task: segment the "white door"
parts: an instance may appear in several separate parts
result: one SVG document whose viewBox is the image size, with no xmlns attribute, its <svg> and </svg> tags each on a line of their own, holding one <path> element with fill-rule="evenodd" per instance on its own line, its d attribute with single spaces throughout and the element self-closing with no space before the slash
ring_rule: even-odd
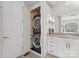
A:
<svg viewBox="0 0 79 59">
<path fill-rule="evenodd" d="M 60 57 L 64 58 L 67 57 L 67 52 L 66 43 L 66 39 L 64 38 L 57 38 L 57 56 Z"/>
<path fill-rule="evenodd" d="M 23 11 L 22 13 L 22 8 L 19 3 L 20 2 L 12 2 L 8 1 L 10 2 L 6 1 L 8 2 L 3 2 L 3 37 L 4 37 L 3 41 L 4 39 L 3 44 L 4 44 L 3 47 L 3 57 L 4 57 L 8 58 L 6 57 L 10 58 L 11 56 L 11 58 L 20 56 L 21 54 L 22 56 L 23 48 L 23 41 L 21 40 L 23 40 L 22 36 L 23 32 L 22 33 L 23 27 L 22 29 L 23 25 L 22 27 L 22 21 L 23 17 L 22 19 L 23 14 L 22 16 Z"/>
<path fill-rule="evenodd" d="M 70 43 L 69 56 L 71 58 L 79 58 L 79 39 L 70 39 Z"/>
</svg>

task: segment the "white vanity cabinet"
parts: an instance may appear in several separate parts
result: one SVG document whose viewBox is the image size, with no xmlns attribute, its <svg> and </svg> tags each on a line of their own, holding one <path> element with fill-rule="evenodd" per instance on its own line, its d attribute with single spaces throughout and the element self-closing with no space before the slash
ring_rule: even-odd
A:
<svg viewBox="0 0 79 59">
<path fill-rule="evenodd" d="M 67 43 L 67 42 L 65 38 L 55 37 L 48 37 L 48 53 L 49 53 L 58 57 L 63 57 L 61 58 L 66 57 L 67 57 L 68 52 L 67 49 L 67 45 L 66 47 Z"/>
<path fill-rule="evenodd" d="M 79 39 L 74 38 L 70 38 L 66 37 L 68 38 L 64 37 L 48 37 L 48 50 L 47 48 L 48 53 L 49 53 L 58 57 L 65 58 L 79 58 Z"/>
<path fill-rule="evenodd" d="M 48 53 L 53 54 L 51 55 L 56 55 L 57 53 L 57 39 L 54 37 L 48 37 L 48 48 L 47 49 Z"/>
</svg>

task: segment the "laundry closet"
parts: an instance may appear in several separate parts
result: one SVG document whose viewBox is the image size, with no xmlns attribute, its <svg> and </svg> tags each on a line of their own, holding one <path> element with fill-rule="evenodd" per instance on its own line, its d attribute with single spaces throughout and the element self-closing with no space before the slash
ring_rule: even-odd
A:
<svg viewBox="0 0 79 59">
<path fill-rule="evenodd" d="M 36 54 L 40 56 L 41 58 L 41 3 L 39 2 L 35 4 L 35 6 L 34 4 L 30 10 L 31 14 L 31 51 Z"/>
<path fill-rule="evenodd" d="M 40 6 L 31 11 L 32 15 L 32 23 L 33 21 L 32 26 L 32 35 L 33 33 L 32 40 L 32 48 L 31 49 L 41 54 L 41 48 L 40 43 L 41 31 L 41 16 L 40 9 L 41 7 Z"/>
</svg>

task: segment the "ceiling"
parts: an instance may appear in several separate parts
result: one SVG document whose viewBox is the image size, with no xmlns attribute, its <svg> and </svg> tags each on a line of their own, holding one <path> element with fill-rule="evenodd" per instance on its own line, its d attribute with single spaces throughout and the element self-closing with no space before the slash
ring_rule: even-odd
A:
<svg viewBox="0 0 79 59">
<path fill-rule="evenodd" d="M 60 15 L 71 12 L 72 11 L 77 10 L 78 13 L 79 9 L 79 2 L 77 1 L 47 1 L 47 3 L 51 9 L 52 10 L 52 14 L 56 15 Z M 38 3 L 40 1 L 24 1 L 24 3 L 27 8 L 31 8 L 34 4 Z"/>
<path fill-rule="evenodd" d="M 52 11 L 52 14 L 56 15 L 60 15 L 71 12 L 72 10 L 74 13 L 75 9 L 78 13 L 79 11 L 79 2 L 78 1 L 74 2 L 76 1 L 48 1 L 47 3 L 50 7 Z"/>
<path fill-rule="evenodd" d="M 31 8 L 34 4 L 38 3 L 40 1 L 23 1 L 25 5 L 27 8 Z"/>
<path fill-rule="evenodd" d="M 59 5 L 63 4 L 65 2 L 63 1 L 47 1 L 47 2 L 50 7 L 50 8 L 54 8 L 58 6 Z"/>
</svg>

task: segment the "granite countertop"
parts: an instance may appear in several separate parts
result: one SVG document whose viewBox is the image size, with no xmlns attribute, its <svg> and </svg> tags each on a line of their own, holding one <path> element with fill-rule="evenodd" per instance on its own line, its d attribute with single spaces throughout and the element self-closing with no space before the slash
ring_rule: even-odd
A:
<svg viewBox="0 0 79 59">
<path fill-rule="evenodd" d="M 66 38 L 70 38 L 79 39 L 79 34 L 75 34 L 67 33 L 55 33 L 51 34 L 47 34 L 48 37 L 57 37 Z"/>
</svg>

